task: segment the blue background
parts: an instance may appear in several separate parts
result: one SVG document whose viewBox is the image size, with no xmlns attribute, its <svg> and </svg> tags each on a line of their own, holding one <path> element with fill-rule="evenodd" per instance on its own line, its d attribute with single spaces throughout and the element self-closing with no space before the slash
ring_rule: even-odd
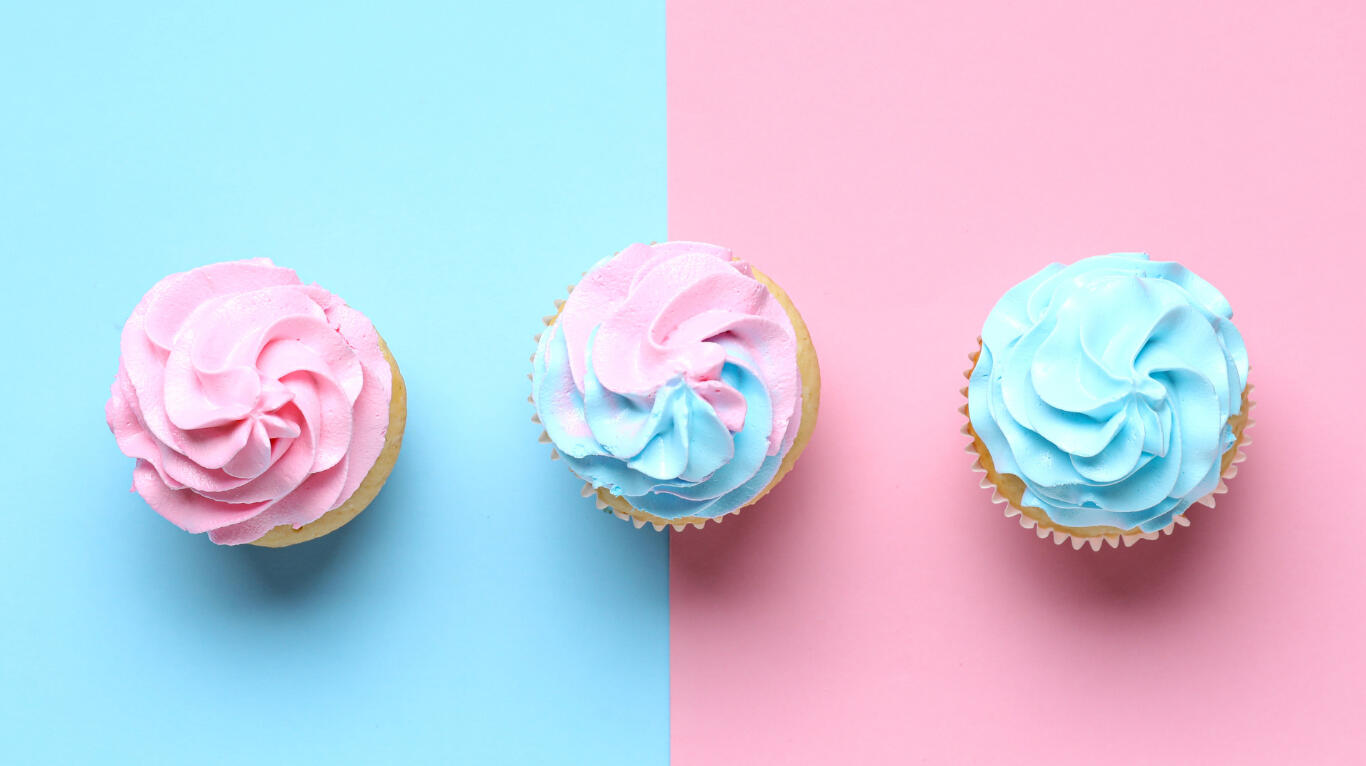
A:
<svg viewBox="0 0 1366 766">
<path fill-rule="evenodd" d="M 429 762 L 659 763 L 668 760 L 667 538 L 595 512 L 567 471 L 537 442 L 524 379 L 540 319 L 586 266 L 630 242 L 665 238 L 664 9 L 657 1 L 575 7 L 551 2 L 364 9 L 349 5 L 147 9 L 25 6 L 0 11 L 0 308 L 3 401 L 4 547 L 0 570 L 0 761 L 20 762 Z M 222 548 L 173 528 L 130 492 L 132 461 L 120 455 L 102 418 L 123 322 L 144 291 L 165 274 L 220 260 L 266 256 L 327 287 L 370 316 L 393 350 L 410 387 L 408 431 L 396 469 L 377 501 L 351 525 L 326 538 L 290 549 Z"/>
</svg>

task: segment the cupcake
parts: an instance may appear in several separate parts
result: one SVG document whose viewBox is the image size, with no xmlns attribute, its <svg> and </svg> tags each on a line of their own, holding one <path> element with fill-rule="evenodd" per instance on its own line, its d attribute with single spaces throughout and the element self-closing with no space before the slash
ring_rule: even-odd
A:
<svg viewBox="0 0 1366 766">
<path fill-rule="evenodd" d="M 122 328 L 120 363 L 106 408 L 107 421 L 123 454 L 136 459 L 132 486 L 158 514 L 189 533 L 206 533 L 215 544 L 281 547 L 320 537 L 346 524 L 373 500 L 391 471 L 400 448 L 406 416 L 405 387 L 394 359 L 369 320 L 325 288 L 302 284 L 294 272 L 261 259 L 214 264 L 164 278 L 145 295 Z"/>
<path fill-rule="evenodd" d="M 724 248 L 689 241 L 634 245 L 595 265 L 548 318 L 532 361 L 532 400 L 554 459 L 562 455 L 571 470 L 586 483 L 582 494 L 595 498 L 598 507 L 641 526 L 701 527 L 755 503 L 790 471 L 815 429 L 820 384 L 817 360 L 806 326 L 788 296 L 771 280 Z"/>
<path fill-rule="evenodd" d="M 1176 262 L 1151 262 L 1147 255 L 1124 253 L 1086 258 L 1069 266 L 1054 263 L 1006 292 L 987 317 L 968 377 L 965 431 L 983 484 L 1023 526 L 1074 548 L 1129 545 L 1190 524 L 1184 514 L 1196 502 L 1211 507 L 1243 458 L 1250 409 L 1247 352 L 1227 301 L 1217 289 Z"/>
</svg>

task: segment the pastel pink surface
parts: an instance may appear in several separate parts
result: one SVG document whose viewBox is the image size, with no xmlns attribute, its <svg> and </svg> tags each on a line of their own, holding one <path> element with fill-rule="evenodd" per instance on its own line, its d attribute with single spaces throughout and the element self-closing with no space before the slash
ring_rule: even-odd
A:
<svg viewBox="0 0 1366 766">
<path fill-rule="evenodd" d="M 1360 487 L 1362 348 L 1360 306 L 1366 221 L 1366 6 L 1345 2 L 1306 5 L 1049 3 L 988 7 L 947 4 L 726 2 L 694 0 L 669 5 L 670 237 L 721 242 L 785 286 L 808 321 L 823 365 L 822 411 L 816 434 L 795 472 L 757 508 L 723 524 L 672 538 L 672 743 L 674 763 L 1109 762 L 1339 763 L 1366 760 L 1360 729 L 1366 706 L 1366 514 Z M 1248 463 L 1215 509 L 1197 508 L 1172 538 L 1097 553 L 1053 546 L 1005 519 L 977 484 L 959 434 L 962 374 L 986 313 L 1004 290 L 1050 261 L 1132 249 L 1183 262 L 1225 292 L 1248 344 L 1257 406 Z"/>
</svg>

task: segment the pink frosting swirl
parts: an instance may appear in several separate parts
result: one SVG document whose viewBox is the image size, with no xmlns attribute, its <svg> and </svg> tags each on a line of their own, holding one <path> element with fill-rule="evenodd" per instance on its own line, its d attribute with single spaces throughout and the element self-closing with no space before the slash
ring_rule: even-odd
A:
<svg viewBox="0 0 1366 766">
<path fill-rule="evenodd" d="M 599 327 L 592 362 L 603 387 L 622 395 L 651 396 L 672 378 L 682 375 L 691 387 L 713 406 L 730 431 L 741 430 L 747 405 L 741 393 L 720 381 L 720 371 L 728 356 L 726 347 L 709 339 L 728 335 L 751 349 L 750 362 L 758 367 L 773 399 L 768 455 L 778 454 L 791 419 L 799 417 L 800 376 L 795 365 L 796 342 L 789 318 L 767 289 L 751 276 L 749 263 L 733 260 L 730 249 L 702 243 L 670 242 L 652 245 L 634 244 L 593 271 L 579 284 L 560 318 L 570 351 L 569 363 L 576 387 L 583 391 L 590 336 Z"/>
<path fill-rule="evenodd" d="M 164 278 L 145 295 L 123 327 L 119 365 L 105 417 L 123 453 L 137 459 L 132 487 L 161 515 L 190 533 L 208 532 L 212 542 L 231 545 L 252 542 L 277 525 L 303 526 L 342 504 L 355 492 L 381 452 L 388 427 L 392 372 L 370 320 L 321 287 L 302 284 L 293 271 L 275 266 L 265 258 L 210 265 Z"/>
</svg>

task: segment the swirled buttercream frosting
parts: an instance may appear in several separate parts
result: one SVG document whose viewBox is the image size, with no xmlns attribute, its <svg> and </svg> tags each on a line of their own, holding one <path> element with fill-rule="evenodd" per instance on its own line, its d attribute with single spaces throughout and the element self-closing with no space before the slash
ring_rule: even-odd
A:
<svg viewBox="0 0 1366 766">
<path fill-rule="evenodd" d="M 215 544 L 251 543 L 277 525 L 303 526 L 344 503 L 356 490 L 382 450 L 389 418 L 392 372 L 370 320 L 321 287 L 302 284 L 294 272 L 261 259 L 214 264 L 164 278 L 145 295 L 123 327 L 119 365 L 105 414 L 122 452 L 136 459 L 132 485 L 154 510 L 187 532 L 208 534 Z"/>
<path fill-rule="evenodd" d="M 548 435 L 575 473 L 594 486 L 625 498 L 633 508 L 664 519 L 720 517 L 754 500 L 773 479 L 798 430 L 801 418 L 802 389 L 793 324 L 782 306 L 744 263 L 722 247 L 686 242 L 636 244 L 594 266 L 575 287 L 558 317 L 542 335 L 533 362 L 533 400 Z"/>
<path fill-rule="evenodd" d="M 1151 262 L 1145 253 L 1092 256 L 1068 266 L 1052 264 L 1007 292 L 990 312 L 982 332 L 982 350 L 969 381 L 969 414 L 972 428 L 988 450 L 998 473 L 1016 475 L 1024 484 L 1023 505 L 1042 509 L 1053 522 L 1069 527 L 1105 526 L 1153 532 L 1170 524 L 1175 516 L 1217 488 L 1223 454 L 1235 444 L 1230 418 L 1240 413 L 1248 372 L 1247 352 L 1227 301 L 1217 289 L 1176 262 Z"/>
</svg>

